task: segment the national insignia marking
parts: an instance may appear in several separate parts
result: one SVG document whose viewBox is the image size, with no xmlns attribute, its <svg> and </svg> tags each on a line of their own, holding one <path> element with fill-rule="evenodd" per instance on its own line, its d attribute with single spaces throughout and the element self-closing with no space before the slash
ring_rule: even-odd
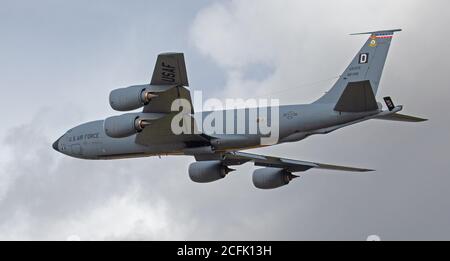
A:
<svg viewBox="0 0 450 261">
<path fill-rule="evenodd" d="M 283 116 L 288 119 L 290 120 L 294 119 L 293 118 L 298 116 L 298 113 L 297 113 L 293 111 L 288 111 L 290 112 L 285 113 Z"/>
</svg>

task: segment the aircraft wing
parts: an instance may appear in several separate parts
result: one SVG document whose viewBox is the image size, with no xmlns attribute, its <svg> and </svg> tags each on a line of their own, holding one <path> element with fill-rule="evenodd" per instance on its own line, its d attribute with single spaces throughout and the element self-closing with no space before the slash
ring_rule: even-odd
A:
<svg viewBox="0 0 450 261">
<path fill-rule="evenodd" d="M 189 85 L 186 69 L 185 61 L 183 53 L 165 53 L 159 55 L 156 62 L 150 86 L 151 91 L 155 94 L 150 103 L 145 106 L 143 112 L 146 113 L 171 113 L 172 103 L 178 99 L 186 99 L 191 105 L 191 113 L 193 113 L 193 109 L 190 91 L 185 87 Z"/>
<path fill-rule="evenodd" d="M 140 133 L 136 137 L 136 143 L 147 146 L 157 144 L 162 144 L 178 142 L 191 142 L 197 144 L 202 144 L 206 142 L 205 138 L 198 135 L 174 135 L 171 130 L 171 125 L 172 119 L 179 113 L 178 111 L 172 112 L 172 106 L 174 102 L 178 102 L 176 108 L 179 109 L 181 105 L 181 100 L 187 101 L 190 106 L 190 114 L 194 114 L 190 91 L 187 87 L 189 84 L 186 69 L 185 61 L 183 53 L 163 53 L 158 56 L 155 66 L 151 82 L 148 88 L 154 95 L 151 100 L 143 109 L 143 113 L 162 113 L 167 115 L 156 121 L 153 121 L 151 125 L 147 127 Z M 192 118 L 191 123 L 191 130 L 194 130 L 195 123 L 193 118 L 189 115 L 187 116 Z"/>
<path fill-rule="evenodd" d="M 284 169 L 290 172 L 301 172 L 306 171 L 312 168 L 332 170 L 352 172 L 366 172 L 375 171 L 370 169 L 358 168 L 342 166 L 333 165 L 311 162 L 296 160 L 275 157 L 253 154 L 241 152 L 226 152 L 222 157 L 222 161 L 224 165 L 229 166 L 241 165 L 248 162 L 253 162 L 257 166 L 276 168 Z"/>
</svg>

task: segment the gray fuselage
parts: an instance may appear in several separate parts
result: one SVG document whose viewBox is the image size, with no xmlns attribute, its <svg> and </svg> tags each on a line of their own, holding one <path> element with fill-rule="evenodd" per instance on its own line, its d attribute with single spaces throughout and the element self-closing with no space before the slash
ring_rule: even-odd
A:
<svg viewBox="0 0 450 261">
<path fill-rule="evenodd" d="M 54 143 L 53 147 L 59 152 L 75 158 L 96 160 L 146 157 L 164 155 L 194 155 L 196 148 L 184 142 L 155 143 L 150 145 L 142 145 L 135 142 L 137 134 L 124 138 L 112 138 L 105 135 L 103 119 L 79 125 L 69 130 Z M 279 120 L 278 129 L 279 135 L 276 144 L 299 141 L 311 135 L 328 133 L 345 126 L 362 121 L 368 117 L 379 113 L 380 109 L 371 112 L 357 113 L 342 113 L 334 110 L 334 104 L 317 104 L 279 106 Z M 218 146 L 220 151 L 228 151 L 243 150 L 266 146 L 261 144 L 262 133 L 250 134 L 247 126 L 245 133 L 207 134 L 216 138 L 223 146 Z M 234 112 L 245 112 L 246 127 L 250 120 L 255 120 L 248 116 L 250 111 L 258 109 L 241 109 Z M 203 112 L 195 115 L 195 118 L 201 117 L 204 119 L 213 112 Z M 271 121 L 270 112 L 266 120 Z M 238 119 L 234 118 L 235 124 L 239 124 Z M 189 152 L 192 148 L 194 153 Z"/>
</svg>

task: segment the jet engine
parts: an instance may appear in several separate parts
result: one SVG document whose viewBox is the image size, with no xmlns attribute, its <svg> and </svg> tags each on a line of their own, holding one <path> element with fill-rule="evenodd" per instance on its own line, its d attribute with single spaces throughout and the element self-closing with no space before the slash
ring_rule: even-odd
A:
<svg viewBox="0 0 450 261">
<path fill-rule="evenodd" d="M 142 107 L 150 102 L 152 98 L 158 97 L 156 95 L 148 90 L 149 85 L 141 85 L 137 86 L 133 86 L 125 88 L 116 89 L 111 92 L 109 98 L 110 105 L 114 110 L 119 111 L 129 111 L 137 109 Z"/>
<path fill-rule="evenodd" d="M 148 113 L 131 113 L 125 114 L 119 116 L 115 116 L 107 118 L 104 122 L 104 130 L 107 136 L 114 138 L 124 138 L 133 135 L 142 131 L 151 124 L 151 121 L 158 119 L 164 116 L 164 114 Z"/>
<path fill-rule="evenodd" d="M 199 162 L 192 163 L 189 167 L 189 175 L 191 180 L 197 183 L 208 183 L 216 181 L 224 178 L 227 174 L 233 170 L 222 164 L 221 161 L 203 161 Z"/>
<path fill-rule="evenodd" d="M 281 187 L 289 184 L 291 180 L 297 177 L 291 173 L 285 170 L 277 168 L 273 168 L 265 167 L 267 168 L 258 169 L 254 171 L 253 176 L 253 183 L 256 188 L 263 189 L 273 189 Z"/>
</svg>

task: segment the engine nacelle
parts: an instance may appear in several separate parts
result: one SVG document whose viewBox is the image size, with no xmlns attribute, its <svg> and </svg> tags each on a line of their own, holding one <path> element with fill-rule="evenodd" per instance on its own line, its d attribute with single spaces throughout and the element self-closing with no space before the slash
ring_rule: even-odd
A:
<svg viewBox="0 0 450 261">
<path fill-rule="evenodd" d="M 203 161 L 199 162 L 192 163 L 189 167 L 189 175 L 191 180 L 197 183 L 208 183 L 216 181 L 224 178 L 227 174 L 233 170 L 222 164 L 221 161 Z"/>
<path fill-rule="evenodd" d="M 265 167 L 267 168 L 258 169 L 254 171 L 253 176 L 253 183 L 256 188 L 261 189 L 273 189 L 281 187 L 289 184 L 291 180 L 297 177 L 291 173 L 285 170 L 277 168 L 273 168 Z"/>
<path fill-rule="evenodd" d="M 141 85 L 137 86 L 133 86 L 125 88 L 116 89 L 111 92 L 109 98 L 110 105 L 114 110 L 119 111 L 129 111 L 137 109 L 142 107 L 150 102 L 152 98 L 158 97 L 153 92 L 148 91 L 149 85 Z"/>
<path fill-rule="evenodd" d="M 115 116 L 107 118 L 104 122 L 104 130 L 107 136 L 114 138 L 124 138 L 133 135 L 142 131 L 151 124 L 151 121 L 156 120 L 164 116 L 164 114 L 150 113 L 131 113 L 125 114 L 119 116 Z"/>
</svg>

